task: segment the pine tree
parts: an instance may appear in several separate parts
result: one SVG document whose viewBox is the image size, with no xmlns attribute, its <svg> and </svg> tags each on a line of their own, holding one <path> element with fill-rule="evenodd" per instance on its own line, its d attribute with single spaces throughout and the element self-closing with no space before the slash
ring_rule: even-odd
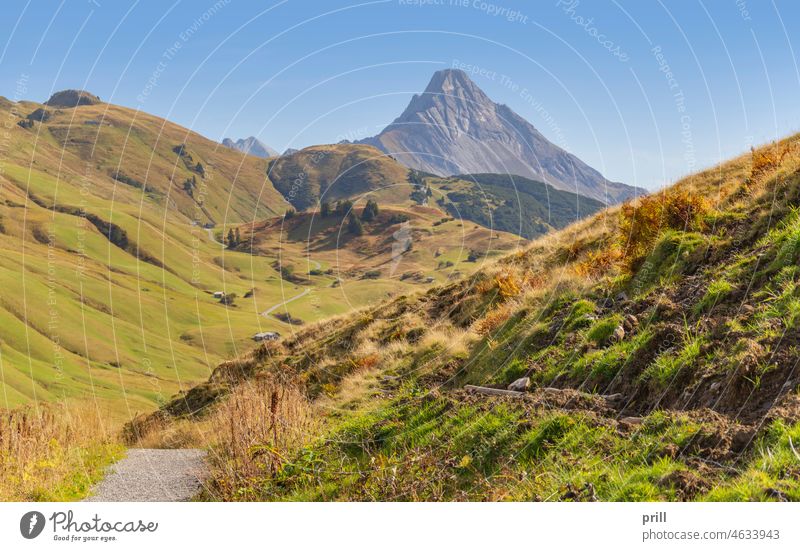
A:
<svg viewBox="0 0 800 551">
<path fill-rule="evenodd" d="M 235 235 L 233 229 L 229 229 L 229 231 L 227 235 L 227 242 L 228 248 L 233 248 L 236 246 L 235 239 Z"/>
<path fill-rule="evenodd" d="M 341 200 L 337 202 L 335 211 L 337 215 L 344 216 L 348 215 L 352 209 L 353 205 L 351 201 L 347 200 Z"/>
<path fill-rule="evenodd" d="M 377 202 L 372 199 L 368 200 L 361 217 L 363 221 L 369 222 L 373 221 L 379 213 L 379 208 Z"/>
<path fill-rule="evenodd" d="M 351 214 L 348 218 L 348 231 L 352 234 L 358 236 L 363 235 L 363 226 L 361 222 L 355 214 Z"/>
<path fill-rule="evenodd" d="M 330 215 L 331 211 L 331 207 L 329 202 L 327 201 L 326 201 L 321 204 L 320 213 L 321 217 L 326 217 Z"/>
</svg>

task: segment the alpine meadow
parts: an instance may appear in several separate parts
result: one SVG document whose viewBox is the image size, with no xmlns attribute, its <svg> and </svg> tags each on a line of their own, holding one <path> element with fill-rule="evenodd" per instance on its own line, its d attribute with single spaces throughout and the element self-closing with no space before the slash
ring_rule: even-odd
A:
<svg viewBox="0 0 800 551">
<path fill-rule="evenodd" d="M 387 535 L 371 514 L 403 526 L 391 545 L 511 546 L 531 541 L 627 549 L 656 540 L 704 540 L 792 546 L 790 502 L 800 502 L 800 82 L 792 32 L 800 12 L 792 2 L 671 3 L 618 1 L 476 2 L 215 1 L 163 4 L 150 0 L 51 3 L 12 1 L 7 8 L 0 63 L 0 502 L 46 502 L 21 509 L 8 510 L 11 549 L 24 539 L 118 541 L 124 546 L 195 544 L 244 546 L 264 539 L 283 547 L 308 537 L 307 546 L 362 547 Z M 359 536 L 338 534 L 354 513 L 336 502 L 365 502 Z M 181 504 L 115 510 L 107 502 L 204 502 L 189 516 Z M 251 502 L 326 502 L 325 509 L 258 506 Z M 434 514 L 419 503 L 401 511 L 380 503 L 443 502 Z M 713 502 L 777 502 L 781 506 L 725 508 Z M 465 510 L 447 502 L 501 502 Z M 601 502 L 593 510 L 551 502 Z M 250 502 L 242 510 L 216 502 Z"/>
</svg>

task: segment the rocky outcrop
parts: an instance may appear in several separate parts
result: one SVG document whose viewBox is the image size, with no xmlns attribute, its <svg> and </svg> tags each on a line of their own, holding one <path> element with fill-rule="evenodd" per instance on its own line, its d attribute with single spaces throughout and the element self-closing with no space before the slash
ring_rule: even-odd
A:
<svg viewBox="0 0 800 551">
<path fill-rule="evenodd" d="M 578 158 L 550 142 L 532 125 L 508 107 L 494 102 L 461 70 L 443 70 L 435 73 L 423 94 L 414 96 L 404 112 L 378 135 L 362 141 L 382 149 L 409 167 L 440 175 L 452 175 L 470 173 L 494 173 L 518 175 L 547 183 L 558 189 L 569 191 L 611 204 L 644 193 L 642 189 L 610 181 Z"/>
<path fill-rule="evenodd" d="M 93 105 L 101 103 L 100 98 L 88 92 L 81 90 L 64 90 L 53 94 L 44 105 L 55 107 L 70 108 L 85 105 Z"/>
</svg>

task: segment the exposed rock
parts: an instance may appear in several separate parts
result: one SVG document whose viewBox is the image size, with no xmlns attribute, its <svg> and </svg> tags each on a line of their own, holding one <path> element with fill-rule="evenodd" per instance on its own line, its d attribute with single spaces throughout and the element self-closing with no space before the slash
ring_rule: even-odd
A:
<svg viewBox="0 0 800 551">
<path fill-rule="evenodd" d="M 222 142 L 224 146 L 241 152 L 247 154 L 263 158 L 274 157 L 280 154 L 275 150 L 256 138 L 252 136 L 245 139 L 239 139 L 235 141 L 229 138 L 225 138 Z"/>
<path fill-rule="evenodd" d="M 631 416 L 629 417 L 620 418 L 619 423 L 631 427 L 640 425 L 644 422 L 642 417 L 635 417 Z"/>
<path fill-rule="evenodd" d="M 436 72 L 422 95 L 414 95 L 404 112 L 378 135 L 360 142 L 376 146 L 411 168 L 442 175 L 493 173 L 518 175 L 547 183 L 558 189 L 569 191 L 608 203 L 617 203 L 643 193 L 641 189 L 609 181 L 596 170 L 546 139 L 536 128 L 505 105 L 496 104 L 461 70 L 449 69 Z"/>
<path fill-rule="evenodd" d="M 523 377 L 516 380 L 507 386 L 508 390 L 517 391 L 523 391 L 527 390 L 530 385 L 530 377 Z"/>
<path fill-rule="evenodd" d="M 621 324 L 615 328 L 611 336 L 611 342 L 619 342 L 624 340 L 626 332 Z"/>
<path fill-rule="evenodd" d="M 465 385 L 464 389 L 469 392 L 488 395 L 497 396 L 522 397 L 525 395 L 523 392 L 487 387 L 472 385 Z"/>
<path fill-rule="evenodd" d="M 29 121 L 46 122 L 52 117 L 52 112 L 43 108 L 39 108 L 32 112 L 26 117 Z"/>
<path fill-rule="evenodd" d="M 56 93 L 51 96 L 45 104 L 49 106 L 69 108 L 84 105 L 93 105 L 101 103 L 100 98 L 88 92 L 81 90 L 65 90 Z"/>
<path fill-rule="evenodd" d="M 607 401 L 616 403 L 622 401 L 624 397 L 623 394 L 619 393 L 615 393 L 613 394 L 605 395 L 601 395 L 601 397 Z"/>
</svg>

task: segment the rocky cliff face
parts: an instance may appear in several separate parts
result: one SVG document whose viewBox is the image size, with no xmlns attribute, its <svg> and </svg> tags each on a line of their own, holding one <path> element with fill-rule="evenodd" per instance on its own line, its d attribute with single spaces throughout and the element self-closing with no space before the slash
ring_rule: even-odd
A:
<svg viewBox="0 0 800 551">
<path fill-rule="evenodd" d="M 593 198 L 611 204 L 644 193 L 642 189 L 610 181 L 578 158 L 550 142 L 532 125 L 508 107 L 494 102 L 461 70 L 443 70 L 435 73 L 423 94 L 414 96 L 405 111 L 378 135 L 362 141 L 382 149 L 409 167 L 441 175 L 472 173 L 497 173 L 518 175 L 545 182 L 557 188 Z"/>
<path fill-rule="evenodd" d="M 235 141 L 229 138 L 225 138 L 222 142 L 222 145 L 231 149 L 237 150 L 243 153 L 263 158 L 278 156 L 278 152 L 273 149 L 256 138 L 251 136 L 245 139 L 239 139 Z"/>
</svg>

